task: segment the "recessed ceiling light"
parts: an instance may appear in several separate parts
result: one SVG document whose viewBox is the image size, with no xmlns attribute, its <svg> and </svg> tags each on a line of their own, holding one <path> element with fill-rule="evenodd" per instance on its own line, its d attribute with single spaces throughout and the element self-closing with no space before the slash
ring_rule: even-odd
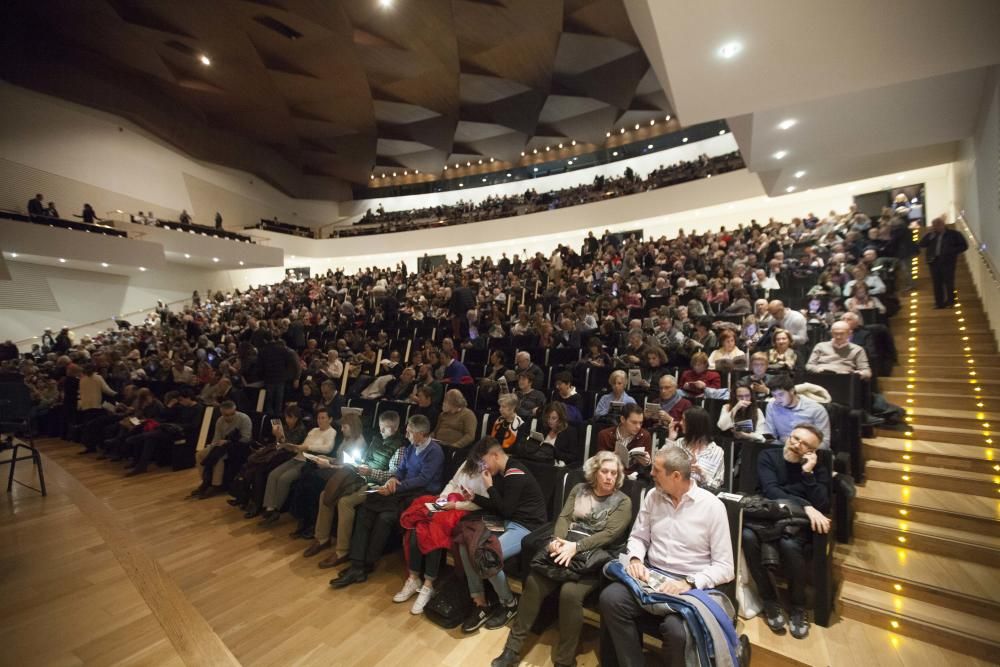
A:
<svg viewBox="0 0 1000 667">
<path fill-rule="evenodd" d="M 490 157 L 489 160 L 490 163 L 492 163 L 496 160 L 492 157 Z"/>
<path fill-rule="evenodd" d="M 14 258 L 18 257 L 18 253 L 14 252 L 11 252 L 13 253 L 10 253 L 12 258 Z"/>
<path fill-rule="evenodd" d="M 137 268 L 139 268 L 139 271 L 144 272 L 147 270 L 146 267 L 141 266 Z"/>
<path fill-rule="evenodd" d="M 572 140 L 571 143 L 572 146 L 575 146 L 577 142 L 574 140 Z"/>
<path fill-rule="evenodd" d="M 378 3 L 381 8 L 385 9 L 389 9 L 392 7 L 394 0 L 378 0 Z"/>
<path fill-rule="evenodd" d="M 506 175 L 508 177 L 512 177 L 512 174 L 508 172 Z"/>
<path fill-rule="evenodd" d="M 415 174 L 419 174 L 419 169 L 415 169 L 414 172 Z"/>
<path fill-rule="evenodd" d="M 394 177 L 396 177 L 397 176 L 397 172 L 393 172 L 392 175 Z"/>
<path fill-rule="evenodd" d="M 546 146 L 545 149 L 547 151 L 551 151 L 550 146 Z"/>
<path fill-rule="evenodd" d="M 790 193 L 795 191 L 797 187 L 793 186 L 789 186 L 785 188 L 786 193 Z"/>
<path fill-rule="evenodd" d="M 448 165 L 444 165 L 444 170 L 448 170 Z"/>
<path fill-rule="evenodd" d="M 651 119 L 649 123 L 651 127 L 652 126 L 655 125 L 655 119 Z"/>
<path fill-rule="evenodd" d="M 460 167 L 460 164 L 459 163 L 455 163 L 455 165 L 454 165 L 456 169 Z"/>
<path fill-rule="evenodd" d="M 190 259 L 190 254 L 186 253 L 184 253 L 184 257 L 187 259 Z"/>
<path fill-rule="evenodd" d="M 665 121 L 669 122 L 671 119 L 671 114 L 670 116 L 669 114 L 665 116 Z"/>
<path fill-rule="evenodd" d="M 487 180 L 486 178 L 482 178 L 482 182 L 484 182 L 484 184 Z"/>
<path fill-rule="evenodd" d="M 526 155 L 525 152 L 526 151 L 521 151 L 521 157 L 524 157 Z"/>
<path fill-rule="evenodd" d="M 618 151 L 615 151 L 611 154 L 616 157 L 619 154 Z"/>
<path fill-rule="evenodd" d="M 649 149 L 650 150 L 654 148 L 654 145 L 652 144 L 648 144 L 647 149 Z"/>
<path fill-rule="evenodd" d="M 241 266 L 244 266 L 244 262 L 245 261 L 241 260 L 237 263 Z"/>
<path fill-rule="evenodd" d="M 464 187 L 464 183 L 460 183 L 459 186 L 460 187 Z"/>
<path fill-rule="evenodd" d="M 384 179 L 386 176 L 385 172 L 380 175 L 381 176 L 379 177 Z"/>
<path fill-rule="evenodd" d="M 804 170 L 799 170 L 794 173 L 794 177 L 798 179 L 802 178 L 806 173 Z"/>
<path fill-rule="evenodd" d="M 726 130 L 725 129 L 721 129 L 718 133 L 718 135 L 722 135 L 726 134 Z"/>
<path fill-rule="evenodd" d="M 59 258 L 58 262 L 59 261 L 61 263 L 65 263 L 68 261 L 64 258 Z"/>
<path fill-rule="evenodd" d="M 204 55 L 201 55 L 199 59 L 202 64 L 206 66 L 212 65 L 211 64 L 211 60 L 208 56 L 203 54 Z"/>
<path fill-rule="evenodd" d="M 606 137 L 610 137 L 611 136 L 611 132 L 609 130 L 606 134 Z"/>
<path fill-rule="evenodd" d="M 625 128 L 621 128 L 620 130 L 620 134 L 624 134 L 625 132 Z"/>
<path fill-rule="evenodd" d="M 370 174 L 370 180 L 374 180 L 375 177 L 373 173 L 371 176 Z"/>
<path fill-rule="evenodd" d="M 109 264 L 105 262 L 101 262 L 101 266 L 104 268 L 108 268 L 109 266 Z"/>
<path fill-rule="evenodd" d="M 478 164 L 481 165 L 483 164 L 483 162 L 481 158 L 479 161 L 478 159 Z"/>
<path fill-rule="evenodd" d="M 216 263 L 218 263 L 220 261 L 218 257 L 212 257 L 212 261 Z"/>
<path fill-rule="evenodd" d="M 538 167 L 534 167 L 533 170 L 535 172 L 537 172 L 538 171 Z"/>
<path fill-rule="evenodd" d="M 558 146 L 559 149 L 562 149 L 563 147 L 563 143 L 559 143 Z"/>
<path fill-rule="evenodd" d="M 797 119 L 790 118 L 782 121 L 778 124 L 778 128 L 782 130 L 787 130 L 797 124 Z"/>
<path fill-rule="evenodd" d="M 689 139 L 688 137 L 684 137 L 682 140 L 682 143 L 686 143 L 690 140 Z"/>
<path fill-rule="evenodd" d="M 788 152 L 789 151 L 783 150 L 779 150 L 773 154 L 773 158 L 779 160 L 780 160 L 787 156 Z"/>
<path fill-rule="evenodd" d="M 536 147 L 532 152 L 533 154 L 537 154 L 538 153 L 538 149 Z"/>
<path fill-rule="evenodd" d="M 408 170 L 404 170 L 403 174 L 405 175 L 403 176 L 407 176 L 408 174 Z"/>
<path fill-rule="evenodd" d="M 634 127 L 635 131 L 636 130 L 640 129 L 640 124 L 638 123 L 636 123 Z"/>
<path fill-rule="evenodd" d="M 718 49 L 718 55 L 724 59 L 731 59 L 740 53 L 743 47 L 741 43 L 737 41 L 732 41 L 724 44 Z"/>
</svg>

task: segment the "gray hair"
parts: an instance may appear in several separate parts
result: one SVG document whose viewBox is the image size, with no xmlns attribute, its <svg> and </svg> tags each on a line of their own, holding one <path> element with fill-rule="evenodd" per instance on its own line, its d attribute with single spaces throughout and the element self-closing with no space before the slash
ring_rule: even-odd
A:
<svg viewBox="0 0 1000 667">
<path fill-rule="evenodd" d="M 423 434 L 427 434 L 431 432 L 431 425 L 427 417 L 423 415 L 418 414 L 410 417 L 409 418 L 407 423 L 410 430 Z"/>
<path fill-rule="evenodd" d="M 501 407 L 515 408 L 519 403 L 519 399 L 515 395 L 511 394 L 502 394 L 498 399 L 498 405 Z"/>
<path fill-rule="evenodd" d="M 689 480 L 691 477 L 691 461 L 690 457 L 684 450 L 679 447 L 668 447 L 661 447 L 654 455 L 654 462 L 659 462 L 667 474 L 674 472 L 679 472 L 684 480 Z"/>
<path fill-rule="evenodd" d="M 612 372 L 609 376 L 609 384 L 616 380 L 617 378 L 621 378 L 623 381 L 627 381 L 627 375 L 624 371 L 619 369 Z"/>
<path fill-rule="evenodd" d="M 398 428 L 400 421 L 400 416 L 397 411 L 390 410 L 382 412 L 379 416 L 379 421 L 380 423 L 392 426 L 394 430 Z"/>
<path fill-rule="evenodd" d="M 444 402 L 455 408 L 467 408 L 467 400 L 459 389 L 451 389 L 446 392 L 444 398 Z"/>
<path fill-rule="evenodd" d="M 615 488 L 620 489 L 623 484 L 625 473 L 620 459 L 614 452 L 608 451 L 600 451 L 585 461 L 583 465 L 583 470 L 584 476 L 587 482 L 592 488 L 596 487 L 597 479 L 597 473 L 604 464 L 612 461 L 616 463 L 617 472 Z"/>
</svg>

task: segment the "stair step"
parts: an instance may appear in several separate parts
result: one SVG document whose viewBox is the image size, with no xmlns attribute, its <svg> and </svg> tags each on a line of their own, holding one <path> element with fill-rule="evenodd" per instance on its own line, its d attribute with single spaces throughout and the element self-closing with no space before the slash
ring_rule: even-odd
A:
<svg viewBox="0 0 1000 667">
<path fill-rule="evenodd" d="M 953 349 L 957 343 L 962 342 L 972 347 L 978 351 L 996 351 L 996 340 L 992 333 L 963 334 L 960 336 L 954 331 L 947 333 L 928 332 L 920 331 L 913 333 L 908 332 L 908 328 L 904 325 L 893 329 L 893 337 L 897 347 L 902 348 L 908 347 L 911 338 L 922 346 L 928 346 L 928 349 Z"/>
<path fill-rule="evenodd" d="M 895 595 L 919 600 L 966 613 L 980 615 L 995 621 L 1000 621 L 1000 601 L 983 597 L 984 592 L 1000 590 L 1000 569 L 982 564 L 909 549 L 874 541 L 855 538 L 851 545 L 837 545 L 835 555 L 836 565 L 843 580 L 881 590 Z"/>
<path fill-rule="evenodd" d="M 865 470 L 867 479 L 876 481 L 915 486 L 925 488 L 968 493 L 991 498 L 1000 497 L 1000 474 L 977 473 L 903 462 L 868 460 Z"/>
<path fill-rule="evenodd" d="M 855 517 L 854 533 L 857 538 L 881 542 L 921 552 L 930 553 L 981 563 L 1000 563 L 1000 538 L 941 526 L 912 521 L 907 518 L 899 517 L 895 518 L 877 514 L 858 512 Z"/>
<path fill-rule="evenodd" d="M 949 379 L 963 379 L 967 381 L 971 376 L 983 381 L 991 380 L 1000 382 L 1000 367 L 986 365 L 982 366 L 972 366 L 965 363 L 939 364 L 924 363 L 914 357 L 913 364 L 909 362 L 909 357 L 902 356 L 899 361 L 899 372 L 903 375 L 914 375 L 920 378 Z M 913 374 L 906 373 L 903 369 L 908 370 L 912 366 L 917 372 Z M 976 372 L 974 376 L 970 375 L 970 371 Z"/>
<path fill-rule="evenodd" d="M 935 378 L 923 373 L 921 368 L 915 369 L 915 373 L 909 374 L 901 368 L 896 370 L 900 375 L 881 378 L 877 380 L 883 389 L 907 390 L 907 385 L 913 384 L 915 388 L 933 389 L 946 393 L 950 392 L 962 396 L 970 396 L 974 394 L 986 394 L 1000 392 L 1000 381 L 989 378 L 977 378 L 977 385 L 982 385 L 982 391 L 975 392 L 968 378 Z"/>
<path fill-rule="evenodd" d="M 879 461 L 909 463 L 926 466 L 985 474 L 1000 473 L 1000 464 L 989 461 L 987 457 L 987 448 L 980 446 L 948 444 L 923 440 L 878 437 L 863 441 L 864 454 L 866 461 Z"/>
<path fill-rule="evenodd" d="M 907 416 L 912 418 L 911 422 L 918 426 L 946 426 L 964 429 L 981 430 L 981 423 L 1000 423 L 1000 413 L 986 411 L 984 401 L 984 408 L 977 408 L 974 403 L 970 406 L 963 405 L 950 398 L 946 401 L 934 402 L 923 400 L 914 395 L 912 404 L 907 404 L 905 400 L 911 396 L 904 394 L 902 404 L 908 407 Z M 948 410 L 942 407 L 929 407 L 934 405 L 943 406 L 948 406 Z"/>
<path fill-rule="evenodd" d="M 950 354 L 944 351 L 938 352 L 922 351 L 918 344 L 916 352 L 905 349 L 899 351 L 900 360 L 904 366 L 908 358 L 914 358 L 918 367 L 926 366 L 946 366 L 955 365 L 964 366 L 969 365 L 965 354 Z M 1000 368 L 1000 354 L 984 354 L 974 353 L 973 357 L 975 361 L 974 367 Z"/>
<path fill-rule="evenodd" d="M 965 613 L 918 600 L 902 598 L 887 592 L 846 581 L 842 584 L 840 600 L 843 616 L 884 628 L 896 633 L 936 644 L 945 648 L 989 661 L 995 661 L 1000 652 L 1000 623 L 978 614 Z"/>
<path fill-rule="evenodd" d="M 984 391 L 977 394 L 978 398 L 969 396 L 957 396 L 953 394 L 936 392 L 934 385 L 927 383 L 919 383 L 914 385 L 914 389 L 890 390 L 886 388 L 882 393 L 891 403 L 902 405 L 908 397 L 914 398 L 914 405 L 955 405 L 956 408 L 970 411 L 980 409 L 977 403 L 991 401 L 995 405 L 995 401 L 1000 400 L 1000 388 L 993 395 Z M 922 387 L 929 391 L 921 391 Z"/>
<path fill-rule="evenodd" d="M 909 486 L 871 480 L 858 487 L 855 505 L 857 512 L 864 512 L 954 529 L 1000 538 L 1000 519 L 996 518 L 1000 511 L 997 501 L 968 494 Z"/>
<path fill-rule="evenodd" d="M 912 433 L 915 438 L 931 441 L 969 445 L 983 445 L 986 438 L 991 437 L 984 435 L 985 430 L 966 428 L 959 428 L 943 426 L 924 425 L 919 422 L 909 430 L 904 429 L 898 430 L 883 428 L 876 429 L 876 435 L 883 437 L 906 439 L 906 432 Z M 998 424 L 991 422 L 985 422 L 990 424 L 990 433 L 994 433 Z M 908 403 L 903 402 L 903 407 L 908 407 Z"/>
</svg>

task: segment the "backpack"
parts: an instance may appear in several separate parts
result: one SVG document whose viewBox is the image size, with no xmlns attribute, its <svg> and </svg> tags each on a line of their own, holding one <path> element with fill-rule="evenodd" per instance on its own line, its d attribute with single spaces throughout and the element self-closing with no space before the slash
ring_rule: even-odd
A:
<svg viewBox="0 0 1000 667">
<path fill-rule="evenodd" d="M 424 615 L 434 623 L 445 629 L 451 629 L 460 625 L 470 612 L 473 604 L 470 595 L 467 582 L 463 572 L 460 568 L 455 568 L 448 577 L 442 579 L 441 583 L 435 586 L 434 594 L 424 610 Z"/>
</svg>

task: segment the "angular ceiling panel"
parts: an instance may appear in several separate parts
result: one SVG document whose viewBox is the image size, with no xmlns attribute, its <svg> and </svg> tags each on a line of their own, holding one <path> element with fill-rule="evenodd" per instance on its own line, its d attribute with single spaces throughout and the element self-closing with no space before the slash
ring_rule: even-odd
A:
<svg viewBox="0 0 1000 667">
<path fill-rule="evenodd" d="M 621 0 L 406 0 L 384 7 L 376 0 L 227 0 L 219 2 L 155 2 L 151 0 L 89 0 L 85 2 L 8 0 L 2 3 L 6 37 L 0 44 L 0 76 L 14 83 L 124 116 L 197 158 L 253 172 L 292 196 L 320 196 L 349 182 L 366 183 L 375 167 L 417 169 L 437 179 L 450 155 L 478 165 L 478 159 L 517 162 L 529 141 L 570 139 L 600 143 L 617 118 L 629 113 L 647 114 L 664 109 L 667 99 L 638 44 Z"/>
</svg>

